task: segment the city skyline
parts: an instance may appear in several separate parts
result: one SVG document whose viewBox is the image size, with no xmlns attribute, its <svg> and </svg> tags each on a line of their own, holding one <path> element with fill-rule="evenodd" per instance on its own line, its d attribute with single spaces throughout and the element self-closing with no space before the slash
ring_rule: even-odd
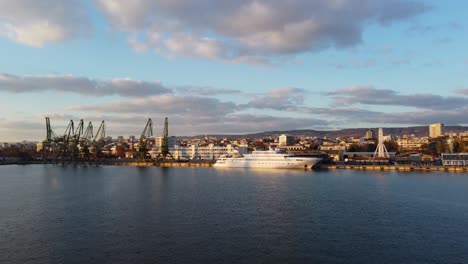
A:
<svg viewBox="0 0 468 264">
<path fill-rule="evenodd" d="M 139 135 L 147 119 L 153 118 L 156 133 L 162 130 L 164 116 L 169 118 L 171 135 L 228 134 L 300 129 L 333 130 L 344 128 L 428 125 L 439 122 L 448 125 L 468 125 L 465 113 L 468 109 L 468 88 L 467 84 L 468 56 L 466 51 L 468 22 L 464 21 L 464 11 L 468 6 L 464 1 L 362 1 L 347 0 L 333 1 L 250 1 L 214 3 L 206 0 L 192 1 L 108 1 L 104 0 L 88 1 L 30 0 L 13 2 L 0 0 L 0 96 L 0 141 L 42 140 L 45 136 L 45 115 L 51 118 L 53 128 L 62 132 L 70 119 L 92 121 L 95 125 L 105 119 L 114 135 Z"/>
</svg>

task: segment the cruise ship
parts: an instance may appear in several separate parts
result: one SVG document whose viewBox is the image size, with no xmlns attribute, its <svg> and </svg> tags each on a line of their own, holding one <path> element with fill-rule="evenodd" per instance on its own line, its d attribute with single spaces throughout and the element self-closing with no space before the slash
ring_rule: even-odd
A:
<svg viewBox="0 0 468 264">
<path fill-rule="evenodd" d="M 237 157 L 220 157 L 213 166 L 216 167 L 245 168 L 262 168 L 285 169 L 293 168 L 296 169 L 308 169 L 313 167 L 317 163 L 322 160 L 321 158 L 311 157 L 303 157 L 297 156 L 293 154 L 285 154 L 278 150 L 274 150 L 270 149 L 265 151 L 253 151 L 252 153 Z"/>
</svg>

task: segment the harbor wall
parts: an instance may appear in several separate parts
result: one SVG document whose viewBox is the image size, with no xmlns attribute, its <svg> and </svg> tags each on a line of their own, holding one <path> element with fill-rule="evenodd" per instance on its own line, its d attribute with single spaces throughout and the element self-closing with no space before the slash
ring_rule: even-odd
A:
<svg viewBox="0 0 468 264">
<path fill-rule="evenodd" d="M 452 172 L 468 172 L 468 166 L 438 166 L 430 165 L 432 166 L 416 165 L 332 165 L 320 164 L 315 168 L 320 169 L 344 169 L 363 170 L 386 171 L 394 170 L 395 171 L 407 171 L 405 172 L 414 171 L 424 171 L 431 172 L 429 171 Z"/>
</svg>

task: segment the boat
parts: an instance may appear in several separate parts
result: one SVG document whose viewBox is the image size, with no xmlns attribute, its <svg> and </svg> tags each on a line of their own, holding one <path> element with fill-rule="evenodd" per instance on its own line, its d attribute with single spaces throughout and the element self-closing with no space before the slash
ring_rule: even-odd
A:
<svg viewBox="0 0 468 264">
<path fill-rule="evenodd" d="M 218 159 L 214 165 L 214 167 L 218 167 L 221 168 L 225 167 L 230 168 L 261 168 L 284 169 L 288 169 L 292 168 L 297 169 L 308 169 L 313 167 L 317 163 L 322 160 L 321 158 L 313 157 L 307 157 L 297 156 L 293 154 L 287 154 L 277 149 L 271 149 L 263 151 L 253 151 L 252 153 L 232 157 L 223 156 Z"/>
</svg>

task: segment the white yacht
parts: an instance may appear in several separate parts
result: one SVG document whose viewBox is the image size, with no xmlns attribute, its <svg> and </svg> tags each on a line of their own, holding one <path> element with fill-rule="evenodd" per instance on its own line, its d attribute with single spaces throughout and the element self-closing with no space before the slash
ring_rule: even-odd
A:
<svg viewBox="0 0 468 264">
<path fill-rule="evenodd" d="M 254 151 L 249 154 L 244 154 L 243 156 L 233 157 L 220 157 L 213 166 L 216 167 L 226 167 L 249 168 L 276 168 L 274 169 L 286 168 L 307 169 L 312 167 L 321 160 L 321 158 L 313 157 L 303 157 L 297 156 L 293 154 L 288 154 L 282 153 L 278 150 L 274 150 L 270 149 L 265 151 Z"/>
</svg>

